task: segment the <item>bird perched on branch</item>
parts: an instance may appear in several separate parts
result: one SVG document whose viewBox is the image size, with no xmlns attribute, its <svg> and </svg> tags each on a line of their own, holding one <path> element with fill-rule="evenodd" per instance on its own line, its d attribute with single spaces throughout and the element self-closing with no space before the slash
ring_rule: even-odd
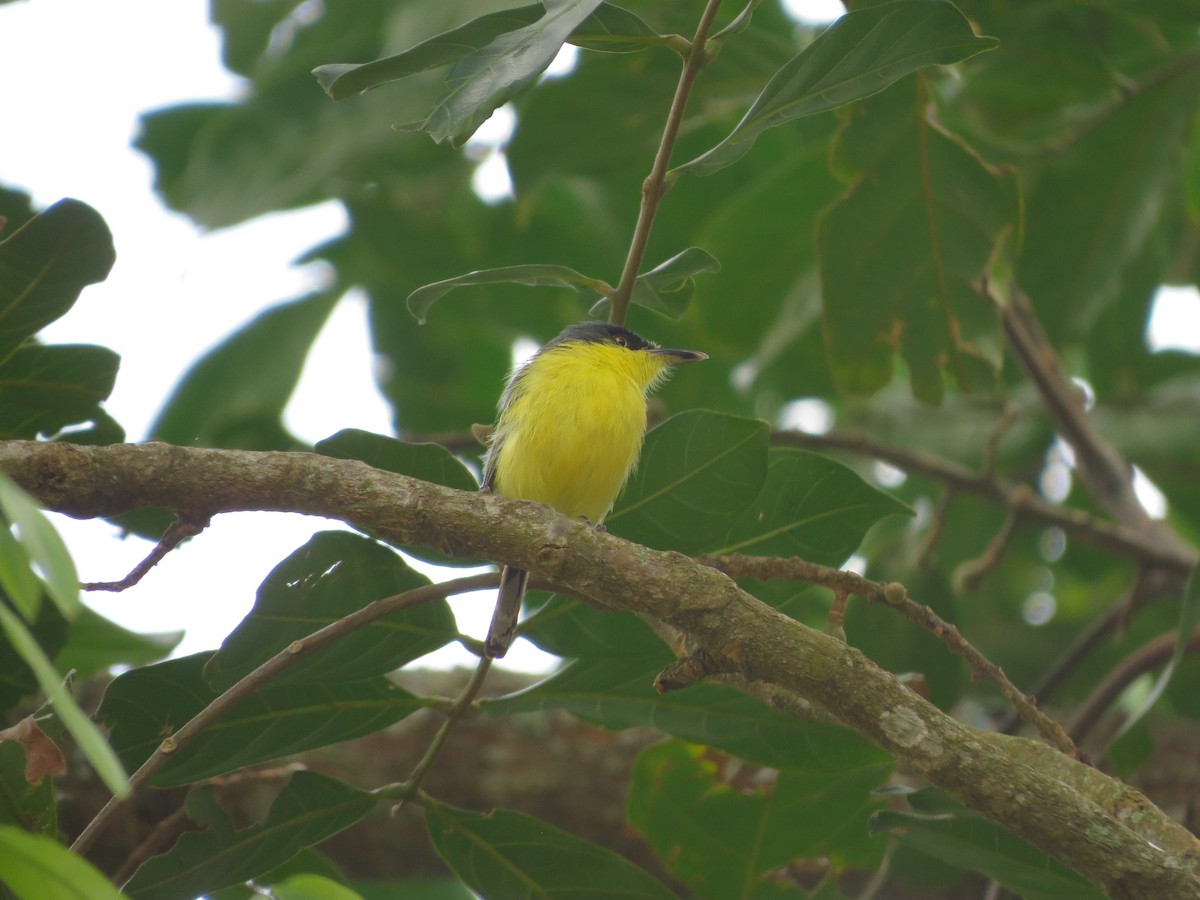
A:
<svg viewBox="0 0 1200 900">
<path fill-rule="evenodd" d="M 481 489 L 507 497 L 546 503 L 567 516 L 582 517 L 600 526 L 637 463 L 646 429 L 646 396 L 666 379 L 675 364 L 707 359 L 703 352 L 660 348 L 629 330 L 609 323 L 589 322 L 572 325 L 544 346 L 512 376 L 500 400 L 498 418 L 490 440 Z M 528 579 L 528 572 L 506 566 L 502 569 L 498 600 L 484 650 L 489 658 L 503 657 L 512 641 Z"/>
</svg>

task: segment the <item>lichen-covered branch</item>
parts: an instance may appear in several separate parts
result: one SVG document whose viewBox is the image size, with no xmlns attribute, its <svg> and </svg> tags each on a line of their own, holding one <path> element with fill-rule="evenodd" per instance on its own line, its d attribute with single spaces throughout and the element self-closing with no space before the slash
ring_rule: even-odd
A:
<svg viewBox="0 0 1200 900">
<path fill-rule="evenodd" d="M 823 707 L 936 785 L 1082 873 L 1114 898 L 1200 897 L 1200 842 L 1133 789 L 1039 742 L 982 731 L 958 722 L 912 692 L 853 647 L 791 619 L 739 589 L 730 578 L 679 553 L 657 551 L 629 543 L 534 504 L 454 490 L 373 469 L 365 464 L 302 453 L 230 451 L 149 445 L 80 446 L 56 443 L 11 442 L 0 444 L 0 467 L 49 508 L 80 518 L 111 515 L 147 506 L 172 508 L 186 514 L 215 514 L 245 510 L 290 511 L 336 518 L 397 544 L 431 546 L 450 554 L 480 556 L 530 569 L 605 607 L 631 610 L 671 624 L 707 653 L 718 670 L 790 691 Z"/>
</svg>

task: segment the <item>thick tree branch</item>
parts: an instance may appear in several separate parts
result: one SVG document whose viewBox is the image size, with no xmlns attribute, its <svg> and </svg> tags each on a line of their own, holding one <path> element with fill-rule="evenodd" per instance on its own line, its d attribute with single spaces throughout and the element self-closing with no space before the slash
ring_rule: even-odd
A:
<svg viewBox="0 0 1200 900">
<path fill-rule="evenodd" d="M 826 708 L 930 782 L 1081 872 L 1115 898 L 1200 897 L 1200 841 L 1157 809 L 1141 793 L 1036 741 L 977 730 L 950 718 L 847 644 L 792 620 L 740 590 L 730 578 L 679 553 L 656 551 L 629 543 L 534 504 L 454 490 L 373 469 L 365 464 L 302 453 L 261 453 L 149 445 L 80 446 L 55 443 L 11 442 L 0 445 L 0 467 L 49 508 L 77 517 L 112 515 L 142 507 L 167 507 L 211 514 L 244 510 L 290 511 L 336 518 L 398 545 L 429 545 L 449 554 L 481 556 L 535 571 L 606 607 L 631 610 L 663 621 L 685 633 L 696 648 L 703 648 L 720 670 L 795 693 Z"/>
</svg>

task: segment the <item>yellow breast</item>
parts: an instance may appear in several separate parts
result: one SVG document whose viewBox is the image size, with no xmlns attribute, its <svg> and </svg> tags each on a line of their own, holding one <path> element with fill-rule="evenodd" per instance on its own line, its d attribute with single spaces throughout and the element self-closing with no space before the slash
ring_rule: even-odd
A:
<svg viewBox="0 0 1200 900">
<path fill-rule="evenodd" d="M 494 488 L 501 495 L 549 504 L 568 516 L 582 516 L 598 525 L 611 508 L 640 455 L 646 422 L 645 393 L 663 367 L 656 358 L 623 348 L 594 344 L 574 344 L 541 353 L 518 377 L 494 434 L 495 469 Z"/>
</svg>

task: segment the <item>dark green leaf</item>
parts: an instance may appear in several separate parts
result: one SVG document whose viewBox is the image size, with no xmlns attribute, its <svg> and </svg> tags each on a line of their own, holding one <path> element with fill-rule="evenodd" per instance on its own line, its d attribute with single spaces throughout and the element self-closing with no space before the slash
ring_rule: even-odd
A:
<svg viewBox="0 0 1200 900">
<path fill-rule="evenodd" d="M 37 785 L 30 783 L 25 776 L 26 754 L 20 741 L 6 739 L 0 741 L 0 825 L 14 825 L 26 832 L 37 832 L 53 838 L 58 834 L 54 783 L 51 777 L 42 777 Z M 0 883 L 5 880 L 4 874 L 0 874 Z"/>
<path fill-rule="evenodd" d="M 245 698 L 184 748 L 176 752 L 151 782 L 160 786 L 181 785 L 279 757 L 373 733 L 401 719 L 424 705 L 423 701 L 379 677 L 356 682 L 327 685 L 267 685 Z M 141 765 L 166 737 L 178 729 L 218 697 L 203 679 L 202 670 L 211 654 L 203 653 L 129 671 L 111 682 L 97 715 L 110 726 L 112 746 L 131 770 Z"/>
<path fill-rule="evenodd" d="M 672 177 L 687 172 L 706 176 L 743 157 L 764 130 L 790 120 L 828 110 L 877 93 L 896 80 L 926 66 L 953 64 L 997 45 L 994 39 L 976 36 L 962 14 L 948 0 L 906 0 L 856 10 L 841 17 L 774 76 L 730 135 L 713 149 L 672 171 Z"/>
<path fill-rule="evenodd" d="M 126 893 L 132 898 L 160 898 L 164 900 L 199 896 L 226 885 L 246 881 L 281 864 L 303 848 L 316 844 L 367 816 L 377 801 L 368 793 L 314 772 L 297 771 L 276 799 L 264 823 L 236 831 L 211 797 L 212 787 L 200 788 L 189 797 L 188 814 L 202 815 L 196 808 L 202 805 L 206 831 L 184 833 L 171 850 L 144 863 L 125 886 Z"/>
<path fill-rule="evenodd" d="M 205 667 L 204 676 L 214 691 L 226 690 L 275 654 L 329 624 L 377 601 L 430 583 L 426 577 L 410 569 L 396 553 L 370 539 L 343 530 L 318 533 L 274 568 L 259 588 L 253 609 L 229 636 Z M 388 673 L 450 641 L 457 633 L 453 615 L 444 600 L 434 600 L 380 619 L 301 659 L 272 682 L 318 684 L 354 681 Z"/>
<path fill-rule="evenodd" d="M 872 817 L 871 824 L 875 831 L 888 833 L 902 844 L 969 871 L 980 872 L 1027 900 L 1100 900 L 1104 895 L 1073 871 L 1005 830 L 966 810 L 934 815 L 885 810 Z"/>
<path fill-rule="evenodd" d="M 33 499 L 20 488 L 6 475 L 0 474 L 0 517 L 4 523 L 17 526 L 20 546 L 26 557 L 26 566 L 33 564 L 37 569 L 46 592 L 67 619 L 73 618 L 84 609 L 80 597 L 80 586 L 74 562 L 61 537 Z M 32 621 L 36 615 L 36 603 L 27 610 L 26 621 Z"/>
<path fill-rule="evenodd" d="M 843 772 L 884 763 L 889 757 L 847 729 L 805 721 L 773 710 L 763 703 L 724 686 L 706 683 L 661 695 L 653 687 L 654 678 L 673 658 L 664 647 L 659 655 L 633 660 L 624 657 L 575 661 L 551 677 L 528 690 L 506 698 L 483 702 L 490 714 L 503 715 L 534 710 L 562 709 L 608 728 L 652 727 L 684 740 L 716 747 L 754 763 L 816 775 Z"/>
<path fill-rule="evenodd" d="M 0 629 L 0 710 L 10 709 L 19 701 L 38 690 L 38 681 L 32 670 L 23 660 L 22 656 Z M 53 603 L 41 603 L 37 617 L 27 627 L 47 657 L 53 658 L 67 641 L 68 622 Z M 12 601 L 0 594 L 0 605 L 9 605 Z"/>
<path fill-rule="evenodd" d="M 85 678 L 118 665 L 131 666 L 143 665 L 165 658 L 184 637 L 183 631 L 146 634 L 130 631 L 102 616 L 85 606 L 71 622 L 66 643 L 55 658 L 56 667 L 61 671 L 75 671 L 77 678 Z"/>
<path fill-rule="evenodd" d="M 296 442 L 283 430 L 282 413 L 298 381 L 305 358 L 339 296 L 337 292 L 322 292 L 266 310 L 195 363 L 185 375 L 151 429 L 154 439 L 185 445 L 198 445 L 245 449 L 293 449 Z"/>
<path fill-rule="evenodd" d="M 616 53 L 627 53 L 640 51 L 656 45 L 667 46 L 670 42 L 670 36 L 659 34 L 634 13 L 608 2 L 603 2 L 569 35 L 568 42 L 581 48 L 596 51 Z"/>
<path fill-rule="evenodd" d="M 835 165 L 855 183 L 820 219 L 818 239 L 825 304 L 825 327 L 835 374 L 844 387 L 861 394 L 878 390 L 892 378 L 895 351 L 907 364 L 914 394 L 924 402 L 941 402 L 945 368 L 965 391 L 993 389 L 1003 353 L 998 319 L 977 288 L 991 270 L 999 249 L 1020 225 L 1020 201 L 1015 177 L 986 165 L 973 151 L 926 118 L 920 84 L 911 80 L 864 103 L 837 140 Z"/>
<path fill-rule="evenodd" d="M 882 803 L 870 794 L 888 775 L 892 766 L 887 761 L 839 774 L 805 775 L 784 770 L 757 788 L 738 789 L 721 780 L 719 762 L 704 758 L 703 748 L 672 741 L 649 747 L 640 754 L 630 788 L 629 823 L 642 834 L 664 862 L 701 897 L 752 897 L 765 887 L 763 876 L 798 858 L 829 858 L 835 867 L 876 865 L 883 847 L 869 838 L 868 817 Z"/>
<path fill-rule="evenodd" d="M 71 852 L 55 840 L 42 835 L 30 834 L 11 826 L 0 826 L 0 857 L 3 861 L 3 871 L 0 878 L 19 900 L 120 900 L 123 896 L 106 877 L 80 856 Z"/>
<path fill-rule="evenodd" d="M 307 874 L 316 875 L 340 883 L 343 879 L 337 866 L 326 856 L 311 847 L 302 849 L 284 863 L 254 878 L 254 886 L 267 886 L 274 885 L 298 874 Z M 244 882 L 206 893 L 207 900 L 254 900 L 261 895 Z"/>
<path fill-rule="evenodd" d="M 313 71 L 321 87 L 335 100 L 347 99 L 385 83 L 401 79 L 418 72 L 451 64 L 483 49 L 500 36 L 537 22 L 546 12 L 540 2 L 530 5 L 487 14 L 450 31 L 432 37 L 401 53 L 365 64 L 327 64 L 318 67 Z"/>
<path fill-rule="evenodd" d="M 866 531 L 880 519 L 890 514 L 912 514 L 904 504 L 867 483 L 851 469 L 827 457 L 788 448 L 772 448 L 769 453 L 766 480 L 761 493 L 726 536 L 722 545 L 710 554 L 744 553 L 768 556 L 799 556 L 809 561 L 838 567 L 857 549 Z"/>
<path fill-rule="evenodd" d="M 301 873 L 271 884 L 271 893 L 275 900 L 361 900 L 361 896 L 356 892 L 334 880 L 314 874 Z"/>
<path fill-rule="evenodd" d="M 6 359 L 21 343 L 67 311 L 87 285 L 103 281 L 107 276 L 115 259 L 111 233 L 100 214 L 86 204 L 74 199 L 63 199 L 40 213 L 0 244 L 0 360 Z"/>
<path fill-rule="evenodd" d="M 448 292 L 458 287 L 483 284 L 509 283 L 530 286 L 549 286 L 569 289 L 588 296 L 607 293 L 612 289 L 602 280 L 589 277 L 564 266 L 549 264 L 530 264 L 476 271 L 422 286 L 408 296 L 408 308 L 419 322 L 423 324 L 432 305 Z"/>
<path fill-rule="evenodd" d="M 763 421 L 698 410 L 680 413 L 653 429 L 647 436 L 637 471 L 605 524 L 615 534 L 642 545 L 694 554 L 712 548 L 760 492 L 767 470 L 768 425 Z"/>
<path fill-rule="evenodd" d="M 695 275 L 718 272 L 721 264 L 706 251 L 696 247 L 690 247 L 637 277 L 631 296 L 631 302 L 663 314 L 672 319 L 679 319 L 687 311 L 695 286 Z M 602 301 L 600 306 L 607 305 Z"/>
<path fill-rule="evenodd" d="M 107 418 L 100 405 L 111 394 L 119 364 L 119 356 L 107 348 L 89 345 L 29 345 L 18 348 L 0 363 L 0 437 L 32 439 L 54 435 L 68 426 Z"/>
<path fill-rule="evenodd" d="M 600 610 L 586 603 L 559 595 L 553 595 L 545 605 L 520 625 L 519 633 L 547 652 L 567 658 L 618 657 L 640 656 L 660 652 L 663 641 L 633 613 Z"/>
<path fill-rule="evenodd" d="M 670 900 L 676 896 L 655 879 L 616 853 L 560 830 L 532 816 L 509 810 L 497 810 L 485 816 L 432 801 L 426 804 L 426 825 L 435 849 L 448 866 L 472 889 L 489 900 L 523 900 L 530 897 L 555 898 L 583 895 Z"/>
<path fill-rule="evenodd" d="M 29 553 L 5 522 L 0 517 L 0 590 L 27 622 L 34 621 L 42 608 L 43 584 L 31 568 Z M 0 476 L 3 480 L 7 480 L 6 476 Z"/>
<path fill-rule="evenodd" d="M 499 35 L 486 45 L 455 62 L 446 78 L 447 89 L 436 101 L 433 109 L 417 127 L 426 132 L 439 144 L 448 138 L 454 146 L 460 146 L 500 106 L 533 82 L 547 68 L 570 35 L 600 4 L 600 0 L 546 0 L 544 15 L 531 24 Z"/>
</svg>

